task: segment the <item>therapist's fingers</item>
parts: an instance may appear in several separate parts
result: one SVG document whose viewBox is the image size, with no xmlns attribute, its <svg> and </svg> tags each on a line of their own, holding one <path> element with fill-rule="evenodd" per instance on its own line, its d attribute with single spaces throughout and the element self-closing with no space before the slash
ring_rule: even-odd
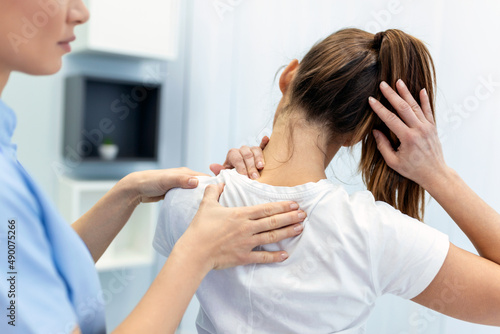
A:
<svg viewBox="0 0 500 334">
<path fill-rule="evenodd" d="M 301 233 L 304 227 L 302 223 L 305 218 L 297 218 L 297 214 L 282 214 L 289 217 L 283 217 L 281 223 L 277 221 L 282 217 L 276 217 L 277 222 L 273 224 L 280 225 L 282 224 L 289 225 L 284 227 L 275 229 L 271 229 L 268 231 L 259 233 L 254 235 L 255 246 L 269 244 L 278 242 L 285 239 L 295 236 Z M 268 227 L 269 223 L 262 225 Z"/>
<path fill-rule="evenodd" d="M 255 163 L 255 167 L 259 170 L 263 169 L 263 168 L 265 164 L 264 159 L 263 152 L 261 148 L 257 146 L 251 147 L 251 149 L 253 154 Z"/>
<path fill-rule="evenodd" d="M 378 149 L 382 155 L 388 166 L 394 169 L 398 165 L 399 159 L 396 152 L 393 148 L 390 142 L 385 135 L 381 132 L 377 130 L 372 130 L 377 144 Z"/>
<path fill-rule="evenodd" d="M 385 82 L 383 80 L 380 85 L 380 88 L 383 94 L 391 105 L 395 108 L 398 114 L 407 126 L 411 127 L 415 127 L 419 125 L 420 121 L 411 107 L 407 101 L 406 101 Z"/>
<path fill-rule="evenodd" d="M 387 126 L 399 139 L 408 131 L 408 127 L 397 115 L 390 111 L 381 103 L 373 97 L 369 97 L 369 103 L 372 109 Z"/>
<path fill-rule="evenodd" d="M 300 210 L 298 204 L 292 201 L 283 201 L 281 202 L 267 203 L 250 207 L 242 207 L 238 208 L 238 214 L 234 217 L 237 219 L 247 219 L 247 228 L 250 235 L 254 235 L 279 229 L 303 222 L 307 215 L 304 211 Z M 225 184 L 207 185 L 200 207 L 216 204 L 220 206 L 218 201 Z M 275 234 L 264 234 L 262 238 L 275 236 Z M 290 230 L 280 231 L 279 237 L 284 233 L 292 232 Z M 269 241 L 260 243 L 257 244 L 271 243 L 276 241 Z"/>
<path fill-rule="evenodd" d="M 256 234 L 276 229 L 305 221 L 306 214 L 304 211 L 300 210 L 298 204 L 293 201 L 283 201 L 279 202 L 275 202 L 262 204 L 249 207 L 242 207 L 238 208 L 239 213 L 238 218 L 246 218 L 249 222 L 249 230 L 251 234 Z M 215 204 L 220 205 L 218 201 L 225 185 L 222 183 L 220 184 L 210 185 L 206 187 L 203 199 L 202 198 L 201 206 L 205 206 Z"/>
<path fill-rule="evenodd" d="M 196 172 L 184 167 L 180 168 L 159 170 L 150 170 L 131 173 L 121 180 L 119 184 L 128 184 L 126 189 L 131 189 L 131 195 L 143 203 L 156 202 L 164 198 L 166 192 L 173 188 L 194 188 L 198 186 L 198 181 L 197 176 L 208 176 L 207 174 Z"/>
<path fill-rule="evenodd" d="M 214 173 L 215 176 L 219 175 L 221 170 L 225 169 L 222 165 L 214 163 L 209 166 L 210 170 Z"/>
<path fill-rule="evenodd" d="M 302 223 L 306 217 L 306 212 L 299 210 L 296 211 L 279 214 L 269 217 L 263 218 L 259 220 L 253 221 L 250 224 L 250 230 L 257 234 L 253 235 L 257 245 L 273 243 L 301 233 L 302 229 Z"/>
<path fill-rule="evenodd" d="M 259 146 L 263 151 L 265 147 L 266 147 L 269 142 L 270 138 L 268 136 L 264 136 L 261 141 L 260 145 Z"/>
<path fill-rule="evenodd" d="M 245 213 L 249 219 L 254 220 L 258 220 L 263 218 L 267 218 L 278 214 L 285 213 L 298 210 L 299 207 L 297 203 L 292 201 L 282 201 L 278 202 L 266 203 L 245 208 Z"/>
<path fill-rule="evenodd" d="M 247 176 L 252 179 L 257 179 L 260 175 L 259 170 L 263 168 L 265 163 L 262 151 L 268 143 L 269 139 L 266 135 L 262 140 L 260 146 L 256 146 L 250 147 L 245 145 L 238 149 L 231 149 L 228 153 L 225 161 L 223 165 L 214 164 L 210 165 L 210 168 L 215 175 L 219 174 L 221 170 L 235 168 L 238 173 Z"/>
<path fill-rule="evenodd" d="M 264 136 L 261 141 L 260 145 L 258 146 L 252 147 L 252 150 L 254 153 L 255 158 L 256 166 L 259 170 L 263 169 L 265 165 L 265 160 L 263 155 L 263 151 L 267 145 L 269 143 L 270 139 L 268 136 Z"/>
<path fill-rule="evenodd" d="M 224 169 L 228 169 L 235 168 L 238 173 L 244 175 L 248 175 L 246 165 L 242 155 L 239 149 L 234 149 L 234 148 L 229 151 L 227 155 L 226 160 L 223 165 Z"/>
<path fill-rule="evenodd" d="M 204 195 L 203 199 L 202 200 L 201 205 L 214 204 L 220 205 L 218 202 L 220 196 L 226 184 L 222 183 L 218 183 L 220 184 L 213 184 L 209 185 L 205 188 Z"/>
<path fill-rule="evenodd" d="M 400 96 L 405 100 L 409 107 L 413 110 L 414 114 L 420 122 L 424 122 L 427 120 L 426 119 L 422 110 L 420 106 L 408 89 L 406 85 L 404 84 L 403 80 L 399 79 L 396 84 L 397 89 Z"/>
<path fill-rule="evenodd" d="M 259 178 L 259 174 L 256 167 L 256 163 L 254 157 L 254 153 L 250 147 L 246 146 L 242 146 L 240 149 L 240 152 L 243 158 L 246 168 L 248 177 L 255 180 L 255 179 Z"/>
<path fill-rule="evenodd" d="M 167 191 L 173 188 L 183 188 L 188 189 L 197 187 L 198 183 L 198 180 L 196 176 L 210 176 L 204 173 L 196 172 L 184 167 L 170 170 L 165 170 L 160 180 L 163 188 Z"/>
<path fill-rule="evenodd" d="M 420 96 L 421 106 L 426 119 L 432 124 L 434 125 L 435 123 L 434 117 L 433 115 L 429 97 L 425 88 L 420 91 Z"/>
<path fill-rule="evenodd" d="M 264 150 L 267 145 L 268 144 L 270 139 L 269 138 L 268 136 L 264 136 L 261 141 L 260 145 L 258 146 L 262 149 L 260 150 Z"/>
<path fill-rule="evenodd" d="M 304 221 L 307 215 L 304 211 L 298 209 L 298 204 L 291 201 L 268 203 L 250 207 L 243 207 L 237 208 L 238 213 L 233 217 L 238 220 L 244 219 L 247 220 L 245 228 L 251 237 L 253 234 L 256 241 L 254 246 L 276 242 L 301 233 L 302 229 L 299 225 Z M 215 204 L 219 206 L 218 201 L 225 184 L 207 185 L 203 199 L 199 207 L 206 207 Z"/>
<path fill-rule="evenodd" d="M 287 259 L 289 256 L 287 252 L 283 251 L 268 252 L 266 251 L 253 251 L 249 254 L 248 259 L 248 263 L 261 263 L 259 264 L 268 263 L 272 263 L 281 262 Z"/>
</svg>

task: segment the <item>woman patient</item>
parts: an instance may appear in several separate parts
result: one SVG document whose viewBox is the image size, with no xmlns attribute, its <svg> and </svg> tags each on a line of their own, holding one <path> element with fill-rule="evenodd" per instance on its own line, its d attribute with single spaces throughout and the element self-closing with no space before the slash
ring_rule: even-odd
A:
<svg viewBox="0 0 500 334">
<path fill-rule="evenodd" d="M 403 79 L 418 102 L 420 89 L 426 88 L 431 104 L 433 100 L 434 68 L 428 51 L 421 41 L 399 30 L 390 30 L 376 35 L 356 29 L 344 29 L 331 35 L 313 47 L 300 63 L 294 59 L 280 76 L 279 85 L 283 95 L 275 114 L 272 137 L 264 151 L 266 164 L 258 180 L 251 180 L 231 170 L 223 170 L 218 177 L 199 177 L 200 185 L 195 190 L 175 189 L 166 194 L 153 245 L 162 254 L 167 256 L 196 213 L 207 185 L 221 183 L 226 184 L 219 202 L 224 206 L 247 206 L 283 200 L 296 201 L 307 214 L 302 235 L 274 244 L 260 246 L 266 250 L 286 250 L 290 256 L 285 262 L 265 265 L 248 265 L 209 273 L 198 290 L 197 296 L 201 304 L 197 324 L 200 333 L 361 333 L 378 296 L 392 294 L 408 299 L 416 297 L 428 286 L 441 268 L 450 246 L 448 236 L 422 223 L 424 192 L 417 184 L 401 176 L 388 167 L 377 149 L 372 130 L 379 129 L 397 146 L 397 140 L 369 107 L 368 99 L 371 95 L 389 106 L 379 90 L 379 82 L 384 81 L 394 87 L 397 79 Z M 349 147 L 360 142 L 362 146 L 360 169 L 369 190 L 349 195 L 342 187 L 326 179 L 325 169 L 342 146 Z"/>
</svg>

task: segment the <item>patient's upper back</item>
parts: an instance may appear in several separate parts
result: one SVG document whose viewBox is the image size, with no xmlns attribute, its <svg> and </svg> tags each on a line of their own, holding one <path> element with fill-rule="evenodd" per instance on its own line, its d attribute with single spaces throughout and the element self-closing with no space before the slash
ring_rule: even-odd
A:
<svg viewBox="0 0 500 334">
<path fill-rule="evenodd" d="M 200 183 L 197 189 L 175 189 L 166 194 L 153 245 L 161 253 L 167 256 L 194 216 L 208 184 L 225 183 L 225 187 L 220 199 L 221 205 L 229 207 L 249 206 L 283 200 L 294 200 L 307 214 L 303 231 L 299 236 L 273 244 L 259 246 L 264 250 L 286 250 L 290 257 L 282 263 L 259 265 L 254 264 L 210 272 L 202 283 L 197 293 L 201 306 L 200 313 L 197 323 L 201 332 L 217 333 L 232 332 L 252 333 L 303 332 L 320 332 L 325 333 L 341 331 L 347 328 L 362 328 L 378 296 L 385 293 L 394 293 L 410 299 L 427 286 L 440 268 L 441 254 L 443 262 L 446 252 L 444 246 L 447 236 L 403 214 L 384 203 L 375 201 L 369 191 L 359 192 L 351 196 L 341 187 L 327 180 L 291 187 L 276 187 L 254 181 L 231 170 L 223 171 L 218 177 L 200 177 Z M 432 266 L 423 270 L 421 262 L 416 261 L 414 266 L 407 260 L 416 250 L 411 247 L 419 233 L 424 241 L 418 246 L 424 250 L 433 247 L 439 253 Z M 404 264 L 408 267 L 403 277 L 393 268 Z M 413 281 L 423 275 L 424 279 L 418 282 Z"/>
</svg>

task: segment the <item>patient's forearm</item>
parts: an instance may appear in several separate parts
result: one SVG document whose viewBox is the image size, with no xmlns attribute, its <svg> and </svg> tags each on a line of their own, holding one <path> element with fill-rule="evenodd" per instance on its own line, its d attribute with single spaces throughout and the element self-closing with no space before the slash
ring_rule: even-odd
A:
<svg viewBox="0 0 500 334">
<path fill-rule="evenodd" d="M 480 255 L 490 260 L 500 264 L 500 215 L 474 192 L 461 178 L 454 170 L 449 169 L 442 175 L 435 177 L 433 182 L 425 188 L 430 194 L 445 210 L 471 241 Z"/>
</svg>

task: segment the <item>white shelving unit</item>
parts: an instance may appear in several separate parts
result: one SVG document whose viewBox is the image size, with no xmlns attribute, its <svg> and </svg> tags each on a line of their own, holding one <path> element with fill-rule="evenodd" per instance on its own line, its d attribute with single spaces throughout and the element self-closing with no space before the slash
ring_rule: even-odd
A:
<svg viewBox="0 0 500 334">
<path fill-rule="evenodd" d="M 122 55 L 167 60 L 175 60 L 178 52 L 179 34 L 180 0 L 84 0 L 91 15 L 89 23 L 77 27 L 75 31 L 77 39 L 73 44 L 74 52 L 108 53 L 116 55 Z"/>
<path fill-rule="evenodd" d="M 152 242 L 154 234 L 154 229 L 158 215 L 158 203 L 149 203 L 138 206 L 127 223 L 117 236 L 103 255 L 96 264 L 97 269 L 101 271 L 152 264 L 154 260 L 154 250 L 152 247 Z M 99 181 L 76 180 L 67 178 L 60 180 L 59 191 L 59 208 L 65 219 L 69 222 L 74 222 L 86 212 L 116 184 L 117 180 Z"/>
</svg>

